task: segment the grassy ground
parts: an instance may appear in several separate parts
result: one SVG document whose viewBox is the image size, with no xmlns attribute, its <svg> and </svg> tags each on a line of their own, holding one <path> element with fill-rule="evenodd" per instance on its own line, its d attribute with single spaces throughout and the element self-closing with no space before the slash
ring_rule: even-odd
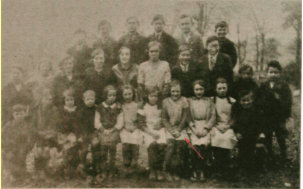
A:
<svg viewBox="0 0 303 189">
<path fill-rule="evenodd" d="M 146 174 L 141 174 L 132 178 L 116 178 L 104 181 L 99 185 L 94 186 L 97 187 L 101 187 L 112 188 L 116 187 L 129 188 L 147 188 L 151 187 L 156 188 L 199 188 L 203 187 L 208 188 L 234 188 L 238 187 L 243 188 L 248 188 L 252 187 L 257 188 L 263 187 L 268 188 L 299 188 L 300 154 L 300 104 L 301 106 L 300 96 L 294 97 L 293 113 L 291 118 L 287 123 L 287 127 L 289 131 L 289 136 L 287 140 L 288 152 L 288 156 L 291 161 L 284 167 L 277 165 L 277 169 L 273 170 L 267 170 L 253 177 L 246 177 L 239 173 L 230 173 L 235 174 L 236 180 L 231 182 L 225 181 L 224 180 L 210 179 L 202 183 L 200 182 L 192 182 L 188 180 L 181 180 L 177 182 L 170 182 L 164 181 L 165 182 L 149 181 Z M 56 188 L 75 187 L 80 188 L 89 187 L 84 180 L 77 179 L 75 180 L 64 181 L 54 180 L 48 180 L 44 182 L 27 182 L 27 184 L 21 185 L 18 187 L 58 187 Z M 140 160 L 140 164 L 143 166 L 147 164 L 146 159 L 146 154 L 141 153 Z M 118 152 L 117 166 L 121 166 L 121 146 L 119 146 Z M 277 154 L 279 149 L 275 140 L 275 143 L 274 149 Z"/>
</svg>

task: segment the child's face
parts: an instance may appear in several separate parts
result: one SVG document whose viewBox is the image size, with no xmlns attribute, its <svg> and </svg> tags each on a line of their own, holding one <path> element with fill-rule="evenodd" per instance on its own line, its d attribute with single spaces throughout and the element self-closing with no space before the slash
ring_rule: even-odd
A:
<svg viewBox="0 0 303 189">
<path fill-rule="evenodd" d="M 66 73 L 71 73 L 73 69 L 74 63 L 72 59 L 68 59 L 64 64 L 64 69 Z"/>
<path fill-rule="evenodd" d="M 243 79 L 252 79 L 253 73 L 252 75 L 252 71 L 248 68 L 249 69 L 244 70 L 240 73 L 240 77 Z"/>
<path fill-rule="evenodd" d="M 181 64 L 188 64 L 190 60 L 191 56 L 191 54 L 189 50 L 184 51 L 180 52 L 179 57 L 179 61 L 180 59 Z"/>
<path fill-rule="evenodd" d="M 67 96 L 66 98 L 65 96 L 65 106 L 69 107 L 73 107 L 74 105 L 74 98 L 72 97 Z"/>
<path fill-rule="evenodd" d="M 202 98 L 204 94 L 205 90 L 204 87 L 198 84 L 197 83 L 194 87 L 194 93 L 197 98 Z"/>
<path fill-rule="evenodd" d="M 154 61 L 154 62 L 159 60 L 160 49 L 159 48 L 157 45 L 153 45 L 155 46 L 151 46 L 149 49 L 149 56 L 152 61 Z"/>
<path fill-rule="evenodd" d="M 153 23 L 155 32 L 157 32 L 158 33 L 163 31 L 164 29 L 165 24 L 164 24 L 162 20 L 155 20 Z"/>
<path fill-rule="evenodd" d="M 126 102 L 131 102 L 133 99 L 133 93 L 131 89 L 125 89 L 123 92 L 123 100 Z"/>
<path fill-rule="evenodd" d="M 218 53 L 219 49 L 219 42 L 216 40 L 213 41 L 209 43 L 208 42 L 207 49 L 209 54 L 214 55 Z"/>
<path fill-rule="evenodd" d="M 11 73 L 11 78 L 14 83 L 20 83 L 22 80 L 22 73 L 17 69 L 13 69 Z"/>
<path fill-rule="evenodd" d="M 148 95 L 148 100 L 149 104 L 154 105 L 156 105 L 158 100 L 158 96 L 157 92 L 155 92 Z"/>
<path fill-rule="evenodd" d="M 95 95 L 89 94 L 91 95 L 85 95 L 83 98 L 84 102 L 87 107 L 93 107 L 95 104 Z"/>
<path fill-rule="evenodd" d="M 42 99 L 42 103 L 44 106 L 48 106 L 52 104 L 53 100 L 53 96 L 49 94 L 47 95 L 45 95 Z"/>
<path fill-rule="evenodd" d="M 120 56 L 120 61 L 122 64 L 126 64 L 129 63 L 130 59 L 130 50 L 125 48 L 123 48 L 120 53 L 119 58 Z"/>
<path fill-rule="evenodd" d="M 171 91 L 171 96 L 172 100 L 176 101 L 177 100 L 181 97 L 181 89 L 179 85 L 171 87 L 170 93 Z"/>
<path fill-rule="evenodd" d="M 100 53 L 96 55 L 93 60 L 94 66 L 96 70 L 102 70 L 104 65 L 104 60 L 105 62 L 104 54 L 102 53 Z"/>
<path fill-rule="evenodd" d="M 225 97 L 227 93 L 228 88 L 226 83 L 218 83 L 216 87 L 216 92 L 219 97 Z"/>
<path fill-rule="evenodd" d="M 136 32 L 137 30 L 138 24 L 136 19 L 130 19 L 127 21 L 128 31 L 131 32 Z"/>
<path fill-rule="evenodd" d="M 13 112 L 13 118 L 16 120 L 20 120 L 24 119 L 26 115 L 26 111 L 25 110 L 23 111 Z"/>
<path fill-rule="evenodd" d="M 107 95 L 106 102 L 109 106 L 110 105 L 112 104 L 116 101 L 116 97 L 117 91 L 115 90 L 109 90 Z"/>
<path fill-rule="evenodd" d="M 228 32 L 227 27 L 218 27 L 216 30 L 217 37 L 222 38 L 224 38 Z"/>
<path fill-rule="evenodd" d="M 280 78 L 280 73 L 279 69 L 278 69 L 274 67 L 269 67 L 267 73 L 268 79 L 271 81 L 275 81 Z"/>
<path fill-rule="evenodd" d="M 247 109 L 251 108 L 253 103 L 253 94 L 251 93 L 248 94 L 240 98 L 240 105 L 243 107 L 241 108 Z"/>
<path fill-rule="evenodd" d="M 191 31 L 192 23 L 190 18 L 188 17 L 181 19 L 180 22 L 180 27 L 183 33 L 187 33 L 186 34 L 190 32 Z"/>
</svg>

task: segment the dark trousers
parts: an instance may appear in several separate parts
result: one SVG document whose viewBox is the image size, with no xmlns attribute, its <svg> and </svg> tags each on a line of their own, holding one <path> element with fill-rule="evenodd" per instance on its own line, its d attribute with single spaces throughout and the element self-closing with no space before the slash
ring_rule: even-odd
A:
<svg viewBox="0 0 303 189">
<path fill-rule="evenodd" d="M 122 147 L 123 163 L 126 168 L 130 167 L 132 163 L 135 165 L 137 165 L 139 154 L 139 145 L 126 143 L 124 143 L 123 142 Z"/>
<path fill-rule="evenodd" d="M 149 166 L 151 169 L 158 170 L 163 170 L 164 159 L 165 157 L 166 144 L 162 144 L 152 143 L 148 148 L 148 160 Z"/>
<path fill-rule="evenodd" d="M 243 138 L 242 139 L 238 141 L 239 155 L 239 157 L 238 158 L 240 167 L 251 171 L 254 166 L 255 159 L 255 155 L 254 150 L 255 152 L 256 139 L 253 137 L 249 137 L 243 136 Z"/>
<path fill-rule="evenodd" d="M 190 171 L 189 167 L 189 163 L 188 158 L 189 160 L 188 150 L 186 142 L 182 140 L 178 140 L 170 139 L 167 141 L 167 145 L 165 157 L 165 171 L 184 177 L 188 177 L 189 171 Z"/>
<path fill-rule="evenodd" d="M 94 145 L 92 147 L 93 163 L 93 169 L 96 174 L 100 173 L 102 169 L 101 168 L 101 145 L 99 144 Z"/>
<path fill-rule="evenodd" d="M 222 173 L 223 175 L 226 174 L 230 174 L 229 171 L 229 167 L 231 163 L 231 159 L 230 156 L 231 150 L 217 147 L 212 147 L 212 151 L 214 156 L 214 163 L 213 170 L 211 170 L 215 173 Z"/>
<path fill-rule="evenodd" d="M 207 147 L 204 145 L 194 145 L 194 147 L 200 154 L 203 158 L 203 160 L 193 149 L 189 149 L 190 159 L 190 166 L 192 174 L 195 172 L 197 173 L 204 172 L 206 168 L 207 164 L 207 162 L 209 151 L 208 147 Z"/>
<path fill-rule="evenodd" d="M 280 153 L 282 158 L 286 158 L 286 144 L 285 139 L 286 141 L 287 133 L 288 133 L 285 124 L 285 122 L 281 122 L 283 123 L 278 123 L 275 125 L 269 126 L 269 130 L 268 128 L 265 132 L 265 143 L 267 147 L 269 155 L 269 156 L 273 156 L 272 143 L 273 132 L 275 132 L 275 137 L 276 135 L 277 139 L 280 149 Z"/>
<path fill-rule="evenodd" d="M 113 172 L 115 168 L 116 149 L 116 144 L 113 144 L 109 145 L 102 145 L 101 148 L 101 154 L 100 152 L 101 159 L 101 171 L 108 172 L 106 171 L 110 171 Z M 109 157 L 109 161 L 108 159 Z"/>
</svg>

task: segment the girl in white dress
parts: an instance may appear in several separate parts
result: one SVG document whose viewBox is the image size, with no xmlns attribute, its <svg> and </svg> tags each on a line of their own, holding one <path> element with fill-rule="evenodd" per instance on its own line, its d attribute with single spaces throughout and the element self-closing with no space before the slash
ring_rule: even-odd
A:
<svg viewBox="0 0 303 189">
<path fill-rule="evenodd" d="M 235 100 L 227 95 L 228 87 L 226 80 L 223 78 L 218 78 L 216 84 L 216 96 L 212 97 L 215 104 L 216 112 L 216 122 L 215 126 L 212 130 L 211 141 L 212 150 L 214 155 L 215 161 L 215 165 L 213 166 L 217 169 L 222 173 L 221 176 L 227 176 L 228 172 L 228 168 L 230 164 L 230 154 L 235 145 L 237 140 L 233 131 L 230 127 L 231 127 L 231 114 L 232 104 L 235 103 Z"/>
<path fill-rule="evenodd" d="M 204 159 L 201 159 L 198 155 L 194 150 L 190 150 L 192 174 L 191 180 L 195 181 L 196 180 L 204 180 L 204 175 L 206 167 L 206 161 L 208 161 L 211 153 L 208 148 L 210 144 L 210 132 L 215 123 L 215 110 L 214 105 L 212 101 L 209 97 L 204 97 L 205 87 L 205 82 L 202 80 L 196 80 L 193 84 L 194 91 L 195 97 L 190 98 L 188 99 L 189 103 L 190 114 L 189 119 L 189 127 L 188 129 L 191 143 Z"/>
<path fill-rule="evenodd" d="M 165 129 L 162 123 L 161 118 L 161 114 L 160 95 L 160 91 L 156 87 L 147 91 L 148 92 L 146 102 L 142 109 L 139 109 L 138 114 L 138 122 L 140 126 L 144 132 L 143 134 L 144 138 L 144 142 L 147 147 L 148 155 L 148 160 L 149 166 L 151 170 L 150 171 L 149 179 L 154 180 L 164 180 L 163 166 L 165 154 L 166 144 Z"/>
<path fill-rule="evenodd" d="M 138 164 L 139 150 L 139 145 L 142 144 L 142 133 L 138 127 L 137 120 L 138 104 L 134 100 L 134 90 L 131 85 L 123 85 L 122 88 L 122 97 L 123 99 L 122 110 L 118 117 L 116 127 L 120 132 L 120 136 L 122 144 L 122 150 L 123 162 L 126 174 L 130 174 L 132 172 L 137 169 Z M 129 168 L 134 168 L 131 172 Z"/>
</svg>

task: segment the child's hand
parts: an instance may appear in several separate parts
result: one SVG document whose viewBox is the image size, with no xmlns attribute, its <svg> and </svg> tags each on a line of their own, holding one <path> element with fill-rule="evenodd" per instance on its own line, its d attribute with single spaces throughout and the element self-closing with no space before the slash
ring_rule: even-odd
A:
<svg viewBox="0 0 303 189">
<path fill-rule="evenodd" d="M 204 129 L 199 133 L 200 137 L 205 137 L 208 133 L 209 132 L 205 129 Z"/>
<path fill-rule="evenodd" d="M 182 135 L 181 134 L 179 131 L 175 130 L 174 133 L 174 135 L 172 135 L 176 138 L 178 138 Z"/>
<path fill-rule="evenodd" d="M 275 98 L 279 100 L 280 99 L 280 95 L 279 94 L 275 92 L 274 94 Z"/>
<path fill-rule="evenodd" d="M 241 140 L 242 139 L 242 135 L 240 133 L 236 133 L 236 136 L 238 140 Z"/>
</svg>

